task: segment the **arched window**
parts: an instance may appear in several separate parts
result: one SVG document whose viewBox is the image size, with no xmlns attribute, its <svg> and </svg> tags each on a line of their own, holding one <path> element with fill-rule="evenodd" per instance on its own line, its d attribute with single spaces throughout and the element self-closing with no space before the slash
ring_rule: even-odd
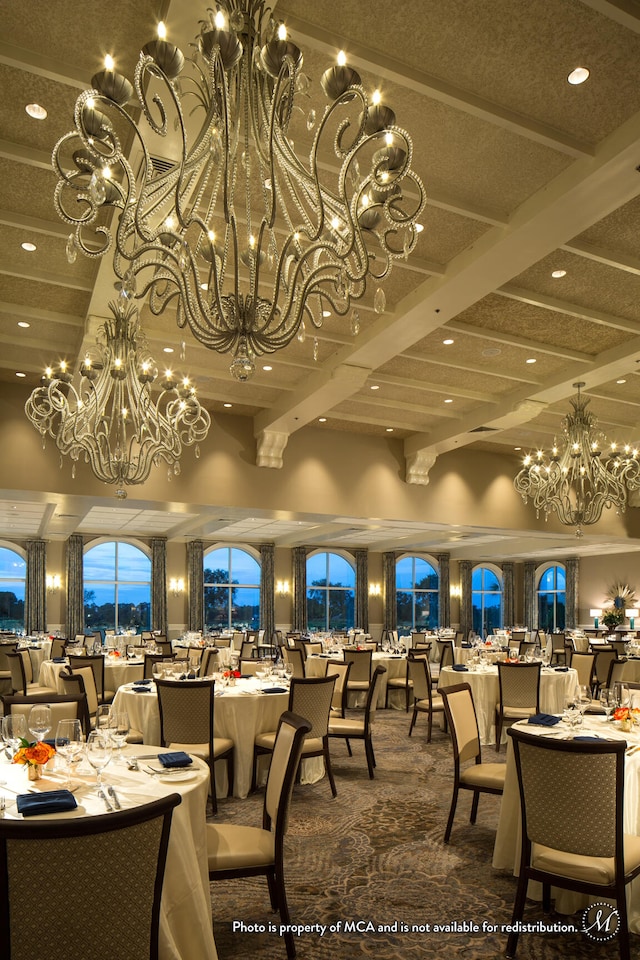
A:
<svg viewBox="0 0 640 960">
<path fill-rule="evenodd" d="M 349 629 L 354 627 L 355 573 L 355 569 L 349 561 L 338 553 L 315 553 L 308 557 L 306 567 L 307 589 L 307 621 L 309 629 L 324 631 Z"/>
<path fill-rule="evenodd" d="M 0 629 L 14 631 L 24 629 L 24 608 L 25 596 L 26 562 L 17 552 L 5 547 L 0 547 Z"/>
<path fill-rule="evenodd" d="M 420 557 L 410 556 L 396 561 L 397 627 L 408 629 L 432 629 L 439 627 L 438 588 L 439 576 L 437 570 L 426 560 Z"/>
<path fill-rule="evenodd" d="M 224 547 L 212 549 L 204 555 L 204 611 L 205 625 L 215 630 L 225 628 L 241 628 L 258 629 L 260 625 L 260 582 L 261 572 L 260 563 L 247 551 L 239 548 Z"/>
<path fill-rule="evenodd" d="M 539 578 L 537 590 L 538 627 L 546 632 L 552 632 L 557 629 L 564 630 L 565 626 L 566 596 L 566 574 L 564 566 L 555 565 L 545 568 Z"/>
<path fill-rule="evenodd" d="M 89 548 L 85 551 L 83 569 L 85 630 L 89 632 L 100 630 L 115 630 L 124 629 L 149 630 L 151 619 L 151 560 L 142 550 L 133 544 L 121 541 L 106 541 Z"/>
<path fill-rule="evenodd" d="M 481 566 L 475 568 L 472 573 L 472 601 L 473 629 L 477 635 L 483 636 L 502 626 L 502 590 L 501 577 L 489 567 Z"/>
</svg>

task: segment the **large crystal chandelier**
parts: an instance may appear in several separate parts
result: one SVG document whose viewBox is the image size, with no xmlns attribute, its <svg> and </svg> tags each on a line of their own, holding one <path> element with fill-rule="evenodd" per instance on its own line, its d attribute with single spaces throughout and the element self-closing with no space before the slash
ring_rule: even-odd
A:
<svg viewBox="0 0 640 960">
<path fill-rule="evenodd" d="M 83 458 L 97 478 L 108 484 L 117 484 L 116 497 L 126 498 L 125 485 L 143 483 L 148 477 L 152 466 L 163 460 L 169 465 L 169 473 L 179 474 L 183 446 L 196 444 L 195 453 L 199 456 L 198 442 L 206 437 L 210 424 L 210 415 L 200 406 L 194 387 L 187 378 L 177 378 L 168 370 L 159 382 L 160 392 L 155 398 L 152 391 L 159 376 L 137 321 L 137 310 L 122 297 L 109 305 L 114 317 L 105 321 L 96 340 L 96 357 L 87 354 L 75 381 L 65 362 L 55 370 L 47 368 L 40 386 L 34 389 L 25 406 L 26 415 L 42 436 L 44 447 L 47 434 L 53 438 L 61 455 L 70 457 L 74 477 L 77 461 Z"/>
<path fill-rule="evenodd" d="M 157 37 L 142 49 L 132 84 L 117 72 L 111 57 L 75 103 L 75 129 L 57 142 L 52 159 L 59 178 L 54 199 L 59 215 L 74 227 L 67 250 L 72 259 L 78 250 L 91 257 L 112 253 L 115 272 L 128 293 L 147 300 L 156 316 L 174 301 L 179 328 L 188 325 L 196 338 L 208 348 L 235 356 L 230 370 L 241 381 L 252 375 L 255 355 L 271 353 L 317 329 L 328 314 L 346 315 L 372 281 L 375 287 L 374 309 L 381 314 L 386 306 L 382 283 L 395 260 L 410 255 L 422 226 L 416 221 L 425 204 L 424 186 L 411 168 L 413 144 L 377 91 L 370 98 L 342 53 L 320 80 L 328 105 L 316 117 L 300 50 L 288 37 L 283 23 L 275 23 L 263 0 L 233 0 L 210 9 L 188 59 L 168 40 L 162 23 Z M 349 320 L 352 334 L 360 328 L 356 309 Z"/>
<path fill-rule="evenodd" d="M 550 454 L 538 449 L 537 454 L 525 456 L 522 468 L 514 480 L 515 489 L 520 493 L 525 504 L 531 497 L 538 517 L 543 510 L 545 519 L 554 511 L 561 523 L 576 527 L 576 536 L 582 536 L 582 527 L 595 523 L 600 519 L 603 509 L 614 506 L 622 513 L 626 508 L 628 491 L 640 488 L 640 467 L 639 450 L 626 445 L 621 448 L 615 442 L 610 444 L 608 451 L 602 449 L 607 440 L 598 429 L 597 418 L 586 409 L 590 401 L 579 394 L 584 382 L 572 384 L 578 391 L 577 397 L 570 400 L 573 410 L 562 421 L 564 441 L 561 449 L 555 440 Z"/>
</svg>

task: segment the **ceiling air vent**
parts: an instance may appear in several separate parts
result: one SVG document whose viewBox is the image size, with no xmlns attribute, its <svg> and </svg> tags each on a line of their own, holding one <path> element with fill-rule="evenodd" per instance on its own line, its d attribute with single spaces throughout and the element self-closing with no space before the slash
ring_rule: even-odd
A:
<svg viewBox="0 0 640 960">
<path fill-rule="evenodd" d="M 480 426 L 469 431 L 471 433 L 491 432 L 495 432 L 499 430 L 499 428 L 495 428 L 487 426 Z"/>
<path fill-rule="evenodd" d="M 175 162 L 168 159 L 156 156 L 151 156 L 150 158 L 153 171 L 156 176 L 161 176 L 167 173 L 176 166 Z"/>
</svg>

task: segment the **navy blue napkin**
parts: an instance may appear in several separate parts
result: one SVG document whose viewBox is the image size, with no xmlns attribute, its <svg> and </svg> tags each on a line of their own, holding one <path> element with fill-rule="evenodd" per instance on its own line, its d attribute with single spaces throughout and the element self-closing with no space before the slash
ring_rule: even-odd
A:
<svg viewBox="0 0 640 960">
<path fill-rule="evenodd" d="M 528 723 L 533 725 L 548 726 L 553 726 L 560 722 L 560 717 L 543 713 L 538 713 L 528 718 Z"/>
<path fill-rule="evenodd" d="M 574 736 L 573 739 L 575 741 L 602 741 L 602 738 L 594 736 L 582 735 Z"/>
<path fill-rule="evenodd" d="M 151 691 L 149 685 L 141 685 L 135 686 L 132 687 L 132 691 L 136 693 L 143 694 L 150 693 Z"/>
<path fill-rule="evenodd" d="M 286 693 L 289 691 L 285 688 L 281 687 L 272 687 L 263 689 L 263 693 Z"/>
<path fill-rule="evenodd" d="M 151 679 L 141 679 L 133 681 L 133 685 L 136 686 L 148 686 L 152 683 Z"/>
<path fill-rule="evenodd" d="M 63 664 L 67 662 L 65 657 L 54 657 L 53 659 L 52 657 L 52 662 L 57 663 L 61 663 Z"/>
<path fill-rule="evenodd" d="M 453 666 L 453 670 L 459 672 L 468 672 L 468 668 L 466 665 L 462 664 L 454 664 Z"/>
<path fill-rule="evenodd" d="M 55 749 L 56 745 L 56 738 L 47 738 L 42 741 Z M 67 738 L 63 738 L 58 741 L 61 745 L 69 744 L 69 740 Z"/>
<path fill-rule="evenodd" d="M 24 817 L 45 814 L 62 812 L 77 809 L 77 801 L 69 790 L 62 789 L 40 793 L 17 795 L 17 809 Z"/>
<path fill-rule="evenodd" d="M 561 667 L 556 667 L 553 669 L 557 672 L 568 672 L 569 667 L 565 666 L 559 666 Z"/>
<path fill-rule="evenodd" d="M 463 643 L 462 642 L 461 647 L 467 649 L 471 649 L 472 645 L 469 643 Z"/>
<path fill-rule="evenodd" d="M 192 758 L 184 751 L 176 751 L 157 755 L 159 761 L 165 768 L 175 768 L 190 766 L 193 762 Z"/>
</svg>

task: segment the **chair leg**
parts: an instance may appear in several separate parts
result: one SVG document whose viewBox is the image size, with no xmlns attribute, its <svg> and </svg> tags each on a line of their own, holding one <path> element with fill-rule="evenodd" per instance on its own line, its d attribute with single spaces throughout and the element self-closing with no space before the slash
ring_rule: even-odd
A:
<svg viewBox="0 0 640 960">
<path fill-rule="evenodd" d="M 450 810 L 444 837 L 444 843 L 448 843 L 449 841 L 454 819 L 457 804 L 458 794 L 457 784 L 454 788 Z"/>
<path fill-rule="evenodd" d="M 516 893 L 512 918 L 512 926 L 516 926 L 517 922 L 522 920 L 525 904 L 527 887 L 528 883 L 524 870 L 521 870 Z M 508 936 L 506 951 L 506 956 L 512 960 L 515 956 L 517 948 L 519 932 L 510 932 Z"/>
<path fill-rule="evenodd" d="M 543 911 L 546 914 L 550 913 L 551 907 L 551 885 L 547 883 L 543 883 L 543 895 L 542 899 Z"/>
<path fill-rule="evenodd" d="M 331 765 L 328 738 L 325 738 L 325 742 L 323 746 L 323 755 L 327 776 L 329 780 L 332 794 L 334 798 L 337 796 L 337 791 Z"/>
<path fill-rule="evenodd" d="M 217 815 L 218 810 L 217 807 L 217 799 L 215 781 L 215 773 L 214 771 L 215 763 L 212 757 L 209 763 L 210 769 L 210 789 L 212 801 L 212 811 L 214 816 Z"/>
<path fill-rule="evenodd" d="M 630 960 L 630 948 L 626 897 L 624 883 L 621 890 L 619 890 L 616 899 L 616 905 L 619 915 L 619 926 L 618 933 L 620 960 Z"/>
<path fill-rule="evenodd" d="M 427 739 L 427 743 L 431 742 L 432 733 L 432 729 L 433 715 L 431 709 L 428 714 L 428 724 Z"/>
<path fill-rule="evenodd" d="M 290 926 L 290 918 L 282 869 L 278 870 L 276 867 L 274 878 L 274 886 L 281 922 L 286 927 Z M 288 960 L 294 960 L 296 953 L 295 940 L 292 932 L 286 932 L 284 936 Z"/>
<path fill-rule="evenodd" d="M 279 911 L 279 907 L 275 879 L 275 875 L 274 871 L 269 871 L 266 875 L 271 906 L 274 912 Z"/>
<path fill-rule="evenodd" d="M 227 758 L 227 768 L 228 786 L 227 797 L 232 797 L 233 795 L 235 771 L 234 756 L 233 752 Z"/>
<path fill-rule="evenodd" d="M 367 761 L 369 776 L 370 779 L 374 779 L 375 758 L 374 756 L 372 744 L 370 739 L 366 737 L 365 742 L 365 750 Z"/>
<path fill-rule="evenodd" d="M 345 738 L 346 745 L 349 757 L 353 756 L 352 750 L 349 739 Z"/>
<path fill-rule="evenodd" d="M 471 810 L 470 823 L 475 824 L 477 816 L 478 805 L 479 801 L 479 793 L 476 789 L 473 794 L 473 798 Z"/>
<path fill-rule="evenodd" d="M 408 682 L 405 688 L 405 712 L 408 713 L 410 704 L 410 688 Z"/>
<path fill-rule="evenodd" d="M 258 756 L 257 751 L 254 747 L 253 756 L 252 774 L 251 789 L 252 793 L 256 791 L 257 787 L 257 768 Z"/>
<path fill-rule="evenodd" d="M 413 714 L 410 725 L 409 734 L 410 737 L 417 720 L 417 716 L 418 712 L 416 707 L 414 704 L 414 709 Z"/>
<path fill-rule="evenodd" d="M 500 752 L 501 737 L 502 733 L 503 721 L 503 716 L 499 712 L 496 716 L 495 728 L 496 734 L 496 752 Z"/>
</svg>

